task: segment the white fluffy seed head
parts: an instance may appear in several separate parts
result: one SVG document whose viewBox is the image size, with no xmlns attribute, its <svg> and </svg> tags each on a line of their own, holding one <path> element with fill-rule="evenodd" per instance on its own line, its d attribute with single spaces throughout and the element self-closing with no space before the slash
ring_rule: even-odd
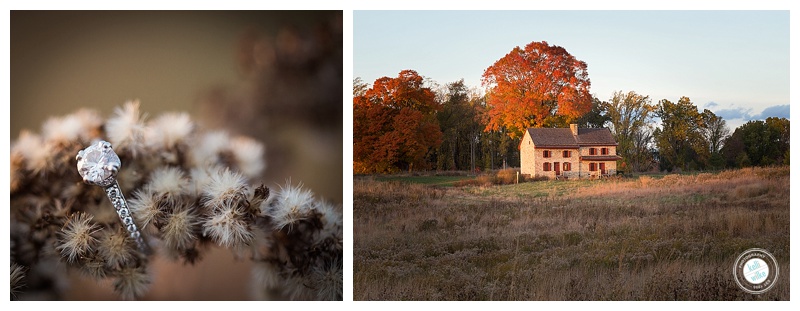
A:
<svg viewBox="0 0 800 311">
<path fill-rule="evenodd" d="M 92 278 L 98 279 L 102 279 L 107 277 L 110 270 L 107 265 L 103 258 L 94 255 L 82 258 L 79 268 L 82 273 Z"/>
<path fill-rule="evenodd" d="M 49 117 L 44 123 L 42 127 L 42 135 L 45 141 L 49 143 L 60 144 L 65 145 L 79 140 L 85 129 L 81 119 L 76 114 L 72 114 L 61 117 Z"/>
<path fill-rule="evenodd" d="M 164 244 L 167 248 L 181 250 L 189 248 L 197 238 L 195 234 L 195 228 L 200 222 L 198 218 L 188 209 L 184 209 L 171 215 L 162 229 Z"/>
<path fill-rule="evenodd" d="M 42 130 L 42 137 L 46 143 L 58 145 L 66 145 L 72 143 L 88 144 L 99 137 L 103 120 L 97 111 L 83 108 L 74 113 L 64 116 L 50 118 L 43 123 Z"/>
<path fill-rule="evenodd" d="M 342 300 L 343 290 L 342 284 L 343 282 L 343 269 L 342 262 L 337 258 L 332 261 L 321 266 L 314 266 L 312 269 L 311 278 L 313 283 L 312 287 L 316 290 L 316 299 L 325 301 Z"/>
<path fill-rule="evenodd" d="M 114 148 L 125 149 L 129 150 L 134 156 L 144 151 L 145 143 L 144 144 L 145 135 L 144 116 L 141 115 L 139 109 L 139 100 L 135 101 L 129 101 L 121 108 L 117 107 L 112 117 L 108 119 L 105 128 L 110 142 Z"/>
<path fill-rule="evenodd" d="M 48 162 L 51 157 L 50 152 L 50 148 L 44 144 L 44 140 L 38 135 L 26 130 L 20 131 L 20 136 L 11 149 L 11 153 L 15 153 L 21 156 L 24 160 L 26 170 L 38 173 L 47 170 Z"/>
<path fill-rule="evenodd" d="M 281 277 L 279 267 L 274 262 L 266 261 L 262 261 L 254 263 L 252 270 L 253 276 L 252 281 L 255 288 L 270 290 L 278 288 L 281 284 L 283 278 Z"/>
<path fill-rule="evenodd" d="M 314 283 L 309 279 L 305 277 L 297 275 L 292 275 L 283 279 L 282 290 L 285 299 L 292 300 L 311 300 L 316 299 L 314 292 L 310 289 L 308 284 Z"/>
<path fill-rule="evenodd" d="M 189 174 L 190 176 L 189 193 L 194 196 L 198 196 L 202 194 L 205 188 L 211 181 L 210 172 L 218 170 L 217 168 L 206 168 L 196 167 L 192 168 Z"/>
<path fill-rule="evenodd" d="M 203 188 L 204 205 L 208 208 L 213 210 L 223 208 L 226 204 L 230 205 L 238 202 L 246 198 L 247 185 L 246 181 L 242 175 L 229 169 L 226 168 L 213 170 L 209 172 L 209 182 Z"/>
<path fill-rule="evenodd" d="M 315 205 L 315 210 L 321 213 L 322 228 L 315 238 L 315 244 L 321 243 L 329 238 L 333 240 L 337 249 L 341 250 L 343 246 L 343 225 L 341 212 L 337 211 L 332 204 L 322 201 L 318 201 Z"/>
<path fill-rule="evenodd" d="M 142 297 L 146 292 L 150 284 L 150 278 L 146 271 L 143 267 L 125 267 L 120 270 L 116 279 L 113 284 L 115 292 L 117 292 L 124 300 L 133 300 Z"/>
<path fill-rule="evenodd" d="M 262 172 L 265 167 L 264 154 L 264 146 L 255 140 L 247 137 L 237 137 L 230 141 L 230 149 L 234 156 L 238 168 L 246 177 L 251 179 L 260 177 Z"/>
<path fill-rule="evenodd" d="M 92 216 L 84 213 L 78 213 L 71 216 L 65 225 L 61 230 L 59 234 L 60 237 L 56 248 L 67 261 L 71 263 L 76 262 L 79 257 L 92 250 L 97 241 L 92 235 L 101 228 L 92 222 Z"/>
<path fill-rule="evenodd" d="M 221 210 L 215 213 L 205 221 L 203 234 L 212 238 L 215 242 L 224 247 L 229 248 L 240 248 L 247 245 L 250 245 L 253 240 L 254 236 L 247 223 L 235 209 L 231 208 L 229 209 Z"/>
<path fill-rule="evenodd" d="M 185 177 L 183 172 L 179 168 L 173 167 L 158 167 L 150 174 L 150 181 L 147 186 L 152 193 L 158 197 L 164 196 L 165 195 L 176 199 L 187 192 L 189 188 L 189 182 Z"/>
<path fill-rule="evenodd" d="M 269 204 L 262 204 L 261 214 L 271 217 L 276 230 L 281 230 L 287 226 L 291 229 L 296 222 L 310 217 L 314 207 L 314 198 L 313 194 L 310 190 L 302 188 L 302 184 L 294 187 L 288 180 L 285 186 L 275 193 L 271 193 L 269 198 L 264 202 Z"/>
<path fill-rule="evenodd" d="M 177 145 L 183 142 L 191 133 L 194 128 L 194 125 L 189 115 L 184 112 L 181 113 L 174 112 L 163 114 L 149 122 L 146 131 L 146 141 L 149 147 L 153 150 L 162 149 L 173 149 Z"/>
<path fill-rule="evenodd" d="M 132 243 L 128 240 L 127 231 L 122 229 L 113 231 L 111 230 L 106 230 L 100 240 L 98 248 L 99 253 L 108 268 L 114 268 L 121 267 L 134 260 L 136 256 Z"/>
<path fill-rule="evenodd" d="M 151 191 L 147 190 L 147 187 L 135 191 L 132 198 L 128 200 L 128 206 L 137 223 L 141 225 L 141 231 L 156 232 L 157 228 L 150 226 L 159 220 L 163 213 L 159 208 L 158 203 L 155 199 Z"/>
<path fill-rule="evenodd" d="M 206 166 L 214 166 L 219 164 L 219 154 L 228 150 L 230 138 L 227 132 L 221 131 L 211 131 L 200 136 L 199 141 L 191 150 L 191 154 L 194 164 L 199 167 Z"/>
<path fill-rule="evenodd" d="M 100 113 L 95 110 L 82 108 L 73 114 L 73 115 L 77 117 L 80 121 L 83 126 L 83 130 L 80 136 L 82 143 L 90 143 L 96 139 L 100 138 L 100 131 L 104 121 Z"/>
</svg>

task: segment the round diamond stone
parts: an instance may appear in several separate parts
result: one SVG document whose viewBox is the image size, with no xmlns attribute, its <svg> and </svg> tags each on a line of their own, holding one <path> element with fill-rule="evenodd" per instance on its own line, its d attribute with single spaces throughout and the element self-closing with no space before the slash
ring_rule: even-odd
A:
<svg viewBox="0 0 800 311">
<path fill-rule="evenodd" d="M 100 141 L 89 146 L 79 152 L 76 158 L 78 160 L 77 165 L 78 170 L 85 183 L 101 186 L 108 186 L 113 183 L 121 163 L 120 159 L 111 147 L 111 143 L 104 141 Z"/>
</svg>

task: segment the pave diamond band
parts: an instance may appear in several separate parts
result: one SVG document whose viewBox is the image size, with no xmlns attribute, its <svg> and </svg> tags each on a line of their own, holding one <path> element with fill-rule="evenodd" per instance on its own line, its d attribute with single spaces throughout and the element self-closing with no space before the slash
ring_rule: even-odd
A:
<svg viewBox="0 0 800 311">
<path fill-rule="evenodd" d="M 142 238 L 141 234 L 134 221 L 123 194 L 119 187 L 119 183 L 115 182 L 109 186 L 105 187 L 105 191 L 113 205 L 123 225 L 128 231 L 130 236 L 136 243 L 140 251 L 147 253 L 147 246 Z"/>
<path fill-rule="evenodd" d="M 123 225 L 129 233 L 131 238 L 136 242 L 138 248 L 144 253 L 148 253 L 148 249 L 133 219 L 123 194 L 116 179 L 117 173 L 121 165 L 121 161 L 112 148 L 110 143 L 102 140 L 91 145 L 80 151 L 76 157 L 78 170 L 85 183 L 103 187 L 116 211 Z"/>
</svg>

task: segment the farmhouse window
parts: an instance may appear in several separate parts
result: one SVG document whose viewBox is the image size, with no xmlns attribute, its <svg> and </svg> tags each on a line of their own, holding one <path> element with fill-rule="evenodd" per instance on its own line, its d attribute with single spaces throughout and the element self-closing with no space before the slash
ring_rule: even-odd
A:
<svg viewBox="0 0 800 311">
<path fill-rule="evenodd" d="M 546 171 L 551 171 L 551 163 L 547 162 L 546 162 L 544 163 L 543 164 L 543 170 Z"/>
<path fill-rule="evenodd" d="M 543 157 L 546 158 L 550 158 L 552 155 L 552 151 L 548 150 L 544 150 L 543 153 Z"/>
<path fill-rule="evenodd" d="M 589 166 L 589 170 L 592 171 L 597 171 L 597 164 L 595 163 L 590 163 Z"/>
<path fill-rule="evenodd" d="M 567 162 L 564 162 L 563 165 L 563 171 L 571 171 L 571 163 Z"/>
<path fill-rule="evenodd" d="M 597 153 L 597 152 L 596 148 L 590 148 L 589 150 L 589 154 L 592 155 L 596 155 Z"/>
<path fill-rule="evenodd" d="M 601 154 L 604 155 L 608 155 L 608 148 L 602 148 L 601 150 Z"/>
<path fill-rule="evenodd" d="M 567 150 L 563 151 L 563 156 L 564 158 L 568 158 L 571 157 L 571 151 Z"/>
</svg>

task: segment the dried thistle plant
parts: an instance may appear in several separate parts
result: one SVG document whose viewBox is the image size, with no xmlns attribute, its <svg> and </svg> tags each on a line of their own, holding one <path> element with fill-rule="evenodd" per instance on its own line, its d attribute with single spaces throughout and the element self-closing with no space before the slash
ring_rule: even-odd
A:
<svg viewBox="0 0 800 311">
<path fill-rule="evenodd" d="M 25 284 L 24 281 L 25 274 L 25 270 L 22 266 L 16 265 L 18 264 L 12 262 L 10 272 L 10 292 L 12 300 L 16 298 L 21 288 L 23 288 Z"/>
<path fill-rule="evenodd" d="M 271 189 L 257 182 L 265 166 L 262 145 L 249 137 L 231 137 L 227 132 L 202 130 L 184 113 L 167 113 L 150 120 L 140 112 L 139 102 L 128 102 L 105 120 L 95 111 L 84 109 L 63 117 L 53 117 L 44 123 L 41 135 L 24 130 L 11 147 L 11 299 L 59 299 L 66 273 L 64 267 L 78 271 L 84 276 L 107 282 L 122 299 L 137 299 L 146 294 L 152 278 L 147 266 L 154 255 L 191 264 L 199 261 L 212 244 L 227 248 L 238 257 L 254 261 L 254 291 L 260 299 L 342 300 L 342 215 L 340 209 L 315 197 L 311 191 L 290 183 Z M 76 168 L 75 154 L 98 139 L 110 141 L 123 164 L 116 177 L 135 221 L 154 253 L 149 255 L 141 253 L 119 219 L 101 187 L 83 184 Z"/>
</svg>

